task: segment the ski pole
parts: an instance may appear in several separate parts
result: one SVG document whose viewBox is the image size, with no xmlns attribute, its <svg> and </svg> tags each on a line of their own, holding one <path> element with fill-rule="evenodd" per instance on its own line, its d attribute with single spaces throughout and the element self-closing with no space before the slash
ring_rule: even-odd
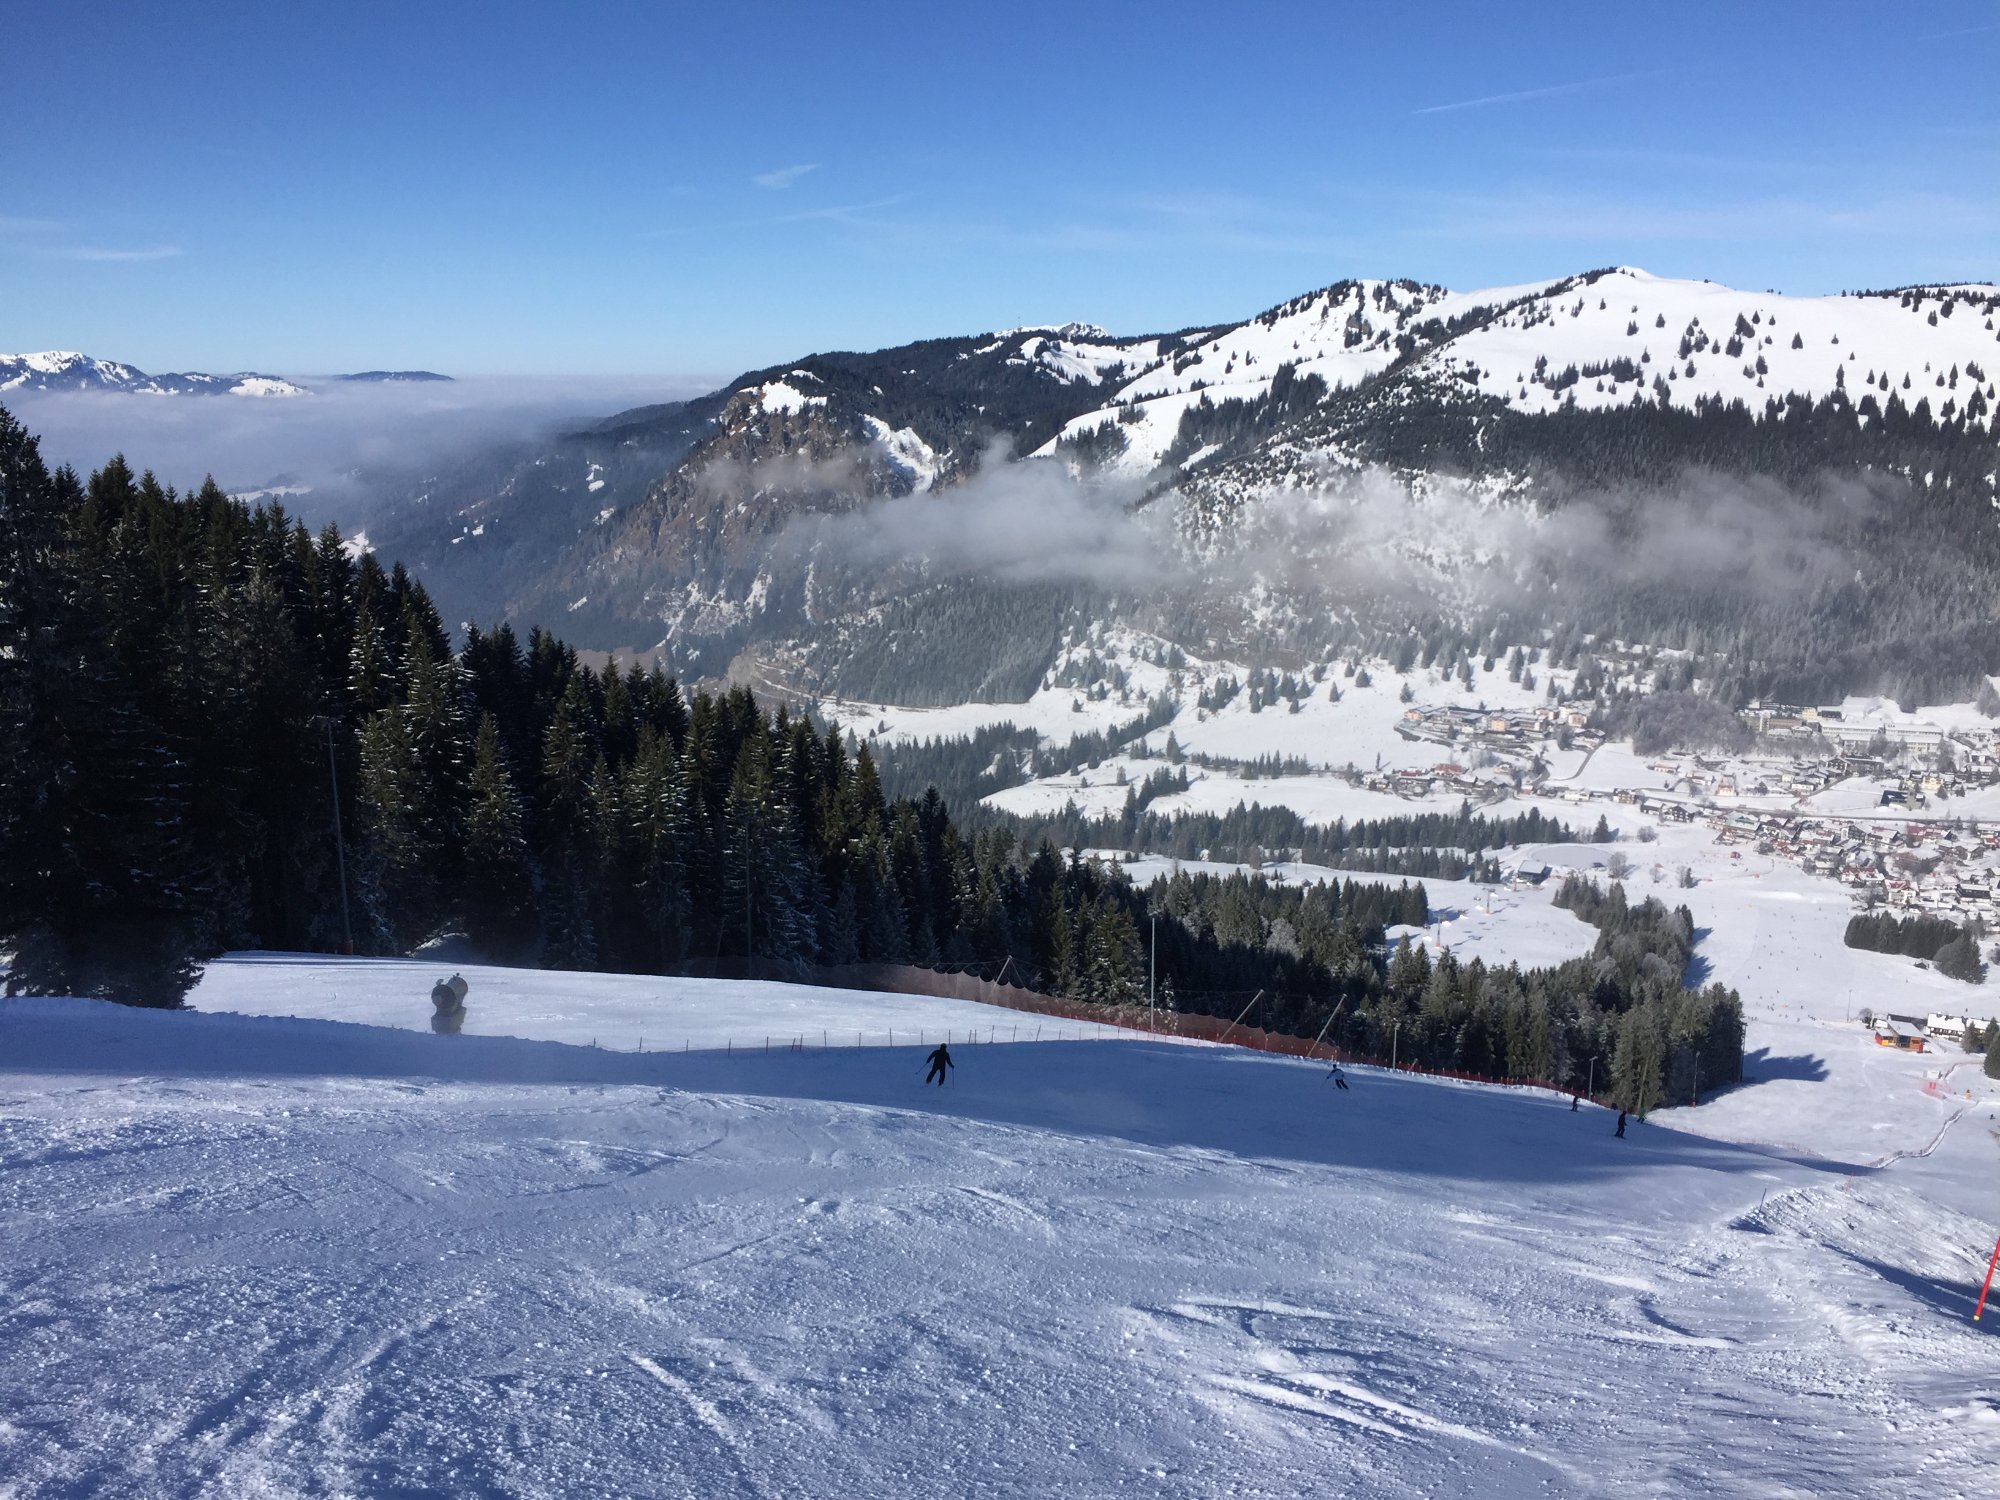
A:
<svg viewBox="0 0 2000 1500">
<path fill-rule="evenodd" d="M 1974 1319 L 1976 1322 L 1981 1315 L 1993 1278 L 1996 1264 L 2000 1264 L 2000 1239 L 1996 1239 L 1994 1254 L 1990 1259 L 1986 1274 L 1975 1310 Z"/>
</svg>

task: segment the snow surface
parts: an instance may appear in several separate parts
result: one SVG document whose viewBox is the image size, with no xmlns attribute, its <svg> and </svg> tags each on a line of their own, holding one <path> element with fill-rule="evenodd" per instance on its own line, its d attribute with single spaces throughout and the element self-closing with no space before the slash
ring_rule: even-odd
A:
<svg viewBox="0 0 2000 1500">
<path fill-rule="evenodd" d="M 498 1036 L 437 1037 L 338 1022 L 125 1011 L 92 1002 L 13 1001 L 0 1008 L 0 1214 L 7 1228 L 0 1296 L 0 1472 L 24 1493 L 671 1495 L 1321 1494 L 1461 1496 L 1648 1494 L 1968 1495 L 1985 1493 L 2000 1446 L 1991 1333 L 1966 1318 L 1987 1225 L 1925 1194 L 1994 1165 L 1971 1131 L 1918 1172 L 1853 1170 L 1784 1149 L 1711 1140 L 1656 1122 L 1614 1141 L 1606 1114 L 1548 1096 L 1351 1070 L 1352 1090 L 1333 1092 L 1314 1064 L 1159 1042 L 961 1047 L 952 1086 L 924 1092 L 920 1047 L 641 1055 Z M 378 970 L 401 1004 L 408 972 Z"/>
<path fill-rule="evenodd" d="M 292 397 L 307 394 L 305 389 L 290 382 L 276 377 L 250 376 L 237 380 L 228 387 L 227 394 L 265 398 Z"/>
<path fill-rule="evenodd" d="M 428 990 L 450 964 L 243 953 L 211 965 L 183 1015 L 58 1000 L 0 1001 L 0 1476 L 7 1493 L 673 1495 L 1990 1496 L 2000 1464 L 2000 1320 L 1969 1317 L 2000 1216 L 2000 1091 L 1964 1053 L 1905 1054 L 1876 1046 L 1857 1011 L 1991 1013 L 1995 994 L 1839 942 L 1850 904 L 1840 885 L 1672 824 L 1641 844 L 1638 809 L 1603 806 L 1621 841 L 1510 850 L 1503 865 L 1555 871 L 1541 887 L 1425 880 L 1435 924 L 1414 938 L 1491 962 L 1553 963 L 1588 952 L 1596 933 L 1550 901 L 1562 871 L 1632 860 L 1628 891 L 1690 906 L 1698 929 L 1697 975 L 1737 986 L 1747 1007 L 1747 1081 L 1613 1135 L 1607 1113 L 1542 1093 L 1350 1069 L 1351 1090 L 1333 1091 L 1318 1065 L 940 1000 L 788 986 L 471 967 L 466 1035 L 430 1036 Z M 959 1066 L 945 1090 L 922 1088 L 923 1053 L 949 1028 Z M 1340 878 L 1317 866 L 1275 865 L 1271 879 Z M 1139 880 L 1172 866 L 1132 859 Z"/>
<path fill-rule="evenodd" d="M 302 1016 L 429 1033 L 430 988 L 455 971 L 470 985 L 463 1035 L 507 1036 L 622 1051 L 757 1050 L 810 1037 L 812 1045 L 884 1045 L 964 1039 L 973 1028 L 996 1043 L 1034 1037 L 1040 1018 L 964 1001 L 757 981 L 704 980 L 451 964 L 432 960 L 335 959 L 312 955 L 238 953 L 210 964 L 188 1002 L 198 1010 L 267 1016 Z M 1124 1035 L 1113 1027 L 1049 1019 L 1042 1034 L 1082 1040 Z"/>
<path fill-rule="evenodd" d="M 793 413 L 826 403 L 827 397 L 823 395 L 811 395 L 784 380 L 766 383 L 754 389 L 753 394 L 765 411 L 776 413 Z M 803 372 L 792 372 L 803 378 L 813 378 Z"/>
<path fill-rule="evenodd" d="M 910 427 L 893 429 L 880 419 L 864 415 L 863 421 L 871 442 L 877 445 L 889 461 L 910 479 L 913 491 L 922 492 L 931 488 L 942 469 L 941 459 L 926 441 Z"/>
<path fill-rule="evenodd" d="M 1353 880 L 1424 886 L 1433 925 L 1412 937 L 1434 952 L 1448 948 L 1462 963 L 1477 958 L 1491 966 L 1517 963 L 1525 967 L 1553 966 L 1590 953 L 1597 931 L 1552 903 L 1555 885 L 1498 885 L 1352 871 L 1293 861 L 1272 861 L 1256 866 L 1220 861 L 1182 860 L 1112 851 L 1096 851 L 1120 864 L 1135 883 L 1142 886 L 1175 872 L 1221 875 L 1257 873 L 1272 881 L 1296 885 Z M 1598 846 L 1561 846 L 1580 853 Z M 1510 872 L 1518 857 L 1506 862 Z"/>
<path fill-rule="evenodd" d="M 1568 683 L 1575 674 L 1536 664 L 1537 688 L 1524 688 L 1501 669 L 1477 672 L 1469 689 L 1442 672 L 1418 668 L 1399 674 L 1379 659 L 1365 664 L 1371 680 L 1364 686 L 1336 663 L 1316 685 L 1305 672 L 1294 672 L 1309 687 L 1295 714 L 1284 701 L 1253 712 L 1245 691 L 1214 712 L 1199 707 L 1199 696 L 1225 677 L 1246 683 L 1252 668 L 1242 663 L 1186 657 L 1184 666 L 1173 671 L 1147 658 L 1165 651 L 1167 643 L 1130 630 L 1109 630 L 1095 645 L 1078 643 L 1060 653 L 1040 687 L 1024 702 L 905 707 L 829 698 L 821 711 L 873 745 L 966 737 L 985 727 L 1009 723 L 1058 749 L 1077 737 L 1132 723 L 1163 692 L 1178 702 L 1174 719 L 1144 737 L 1151 761 L 1112 761 L 1084 774 L 1094 789 L 1112 781 L 1120 763 L 1134 782 L 1160 767 L 1169 734 L 1186 753 L 1244 762 L 1274 755 L 1324 768 L 1430 769 L 1463 752 L 1445 744 L 1408 738 L 1399 731 L 1406 709 L 1445 707 L 1526 709 L 1547 703 L 1546 682 Z M 1296 777 L 1245 780 L 1226 771 L 1208 771 L 1206 789 L 1156 803 L 1158 807 L 1224 811 L 1236 801 L 1288 806 L 1314 822 L 1339 804 L 1367 812 L 1331 812 L 1336 817 L 1412 811 L 1406 799 L 1359 791 L 1342 782 Z M 1075 795 L 1080 806 L 1093 805 L 1072 773 L 1014 788 L 987 799 L 1015 811 L 1051 811 Z M 1091 652 L 1123 673 L 1127 684 L 1118 692 L 1094 699 L 1086 688 L 1058 684 L 1059 673 Z M 1114 809 L 1124 801 L 1121 788 L 1101 796 Z"/>
<path fill-rule="evenodd" d="M 1425 359 L 1440 374 L 1477 367 L 1476 388 L 1527 412 L 1551 411 L 1571 397 L 1582 409 L 1629 403 L 1641 386 L 1650 392 L 1655 375 L 1669 379 L 1671 405 L 1690 409 L 1702 395 L 1738 399 L 1757 410 L 1774 394 L 1797 393 L 1816 400 L 1831 394 L 1838 378 L 1858 403 L 1867 375 L 1887 380 L 1908 407 L 1927 396 L 1934 412 L 1950 397 L 1963 407 L 1974 380 L 1949 381 L 1948 372 L 1967 363 L 1993 364 L 2000 347 L 1976 304 L 1957 303 L 1953 313 L 1929 322 L 1951 294 L 1934 290 L 1917 294 L 1909 308 L 1890 297 L 1794 297 L 1741 291 L 1713 283 L 1660 278 L 1623 267 L 1590 285 L 1531 300 Z M 1649 354 L 1637 382 L 1584 379 L 1562 392 L 1531 378 L 1537 358 L 1546 358 L 1551 372 L 1622 357 L 1637 361 Z M 1724 352 L 1740 317 L 1752 328 L 1739 355 Z M 1706 334 L 1708 347 L 1679 355 L 1681 338 Z M 1889 392 L 1876 384 L 1877 400 L 1886 404 Z M 1760 375 L 1754 365 L 1761 356 L 1768 369 Z M 1991 299 L 1991 287 L 1974 294 Z"/>
</svg>

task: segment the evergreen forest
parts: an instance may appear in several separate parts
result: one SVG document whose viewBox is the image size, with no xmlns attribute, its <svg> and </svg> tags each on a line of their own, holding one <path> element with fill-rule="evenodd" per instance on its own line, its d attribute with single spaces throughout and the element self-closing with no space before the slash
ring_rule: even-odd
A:
<svg viewBox="0 0 2000 1500">
<path fill-rule="evenodd" d="M 826 966 L 878 961 L 999 976 L 1091 1006 L 1157 1003 L 1216 1016 L 1259 1004 L 1261 1024 L 1431 1066 L 1579 1086 L 1595 1079 L 1638 1108 L 1734 1077 L 1741 1051 L 1741 1012 L 1730 992 L 1682 987 L 1693 934 L 1685 915 L 1564 890 L 1601 933 L 1594 955 L 1553 969 L 1488 969 L 1389 938 L 1431 920 L 1422 886 L 1355 882 L 1299 888 L 1255 877 L 1176 874 L 1144 888 L 1080 852 L 1094 826 L 961 825 L 935 787 L 890 794 L 872 757 L 839 729 L 735 690 L 687 692 L 656 667 L 592 665 L 547 631 L 468 628 L 458 649 L 420 581 L 328 529 L 314 535 L 277 505 L 236 502 L 211 481 L 184 495 L 115 459 L 88 477 L 45 467 L 32 436 L 0 411 L 0 754 L 11 769 L 0 792 L 0 947 L 12 951 L 8 992 L 84 995 L 176 1007 L 209 956 L 239 948 L 404 953 L 455 930 L 496 961 L 657 973 L 752 960 L 803 976 Z M 1463 810 L 1301 835 L 1294 824 L 1200 825 L 1187 838 L 1289 845 L 1347 866 L 1452 874 L 1508 840 L 1560 836 L 1540 815 L 1496 825 Z M 1163 827 L 1138 841 L 1171 845 L 1180 834 Z"/>
</svg>

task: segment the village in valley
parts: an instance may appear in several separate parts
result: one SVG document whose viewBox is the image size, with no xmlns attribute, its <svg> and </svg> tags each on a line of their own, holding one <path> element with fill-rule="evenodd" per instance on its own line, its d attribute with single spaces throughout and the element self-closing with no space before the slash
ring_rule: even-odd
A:
<svg viewBox="0 0 2000 1500">
<path fill-rule="evenodd" d="M 1593 727 L 1593 705 L 1577 702 L 1500 711 L 1452 705 L 1406 708 L 1398 733 L 1452 748 L 1479 772 L 1451 762 L 1420 772 L 1377 773 L 1366 780 L 1403 796 L 1459 789 L 1491 801 L 1508 782 L 1522 795 L 1584 806 L 1595 804 L 1636 812 L 1640 839 L 1656 840 L 1656 825 L 1705 829 L 1734 862 L 1749 853 L 1846 886 L 1856 911 L 1952 922 L 1981 946 L 2000 929 L 2000 728 L 1962 705 L 1943 706 L 1930 718 L 1872 700 L 1853 700 L 1838 706 L 1750 705 L 1738 714 L 1749 749 L 1739 753 L 1677 750 L 1642 756 Z M 1859 1017 L 1881 1045 L 1904 1050 L 1957 1052 L 1993 1025 L 1995 1007 L 1979 988 L 1968 988 L 1966 1002 L 1951 1011 L 1864 1010 Z M 1582 761 L 1564 776 L 1549 768 L 1558 736 L 1562 750 L 1582 751 Z M 1516 878 L 1536 879 L 1547 871 L 1516 869 Z"/>
</svg>

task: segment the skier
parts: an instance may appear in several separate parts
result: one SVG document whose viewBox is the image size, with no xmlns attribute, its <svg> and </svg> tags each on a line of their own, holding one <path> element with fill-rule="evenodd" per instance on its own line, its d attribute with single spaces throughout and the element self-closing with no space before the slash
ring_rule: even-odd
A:
<svg viewBox="0 0 2000 1500">
<path fill-rule="evenodd" d="M 1627 1111 L 1621 1109 L 1616 1126 L 1615 1134 L 1616 1138 L 1624 1138 L 1626 1133 L 1627 1117 Z"/>
<path fill-rule="evenodd" d="M 1335 1061 L 1329 1075 L 1338 1089 L 1347 1090 L 1348 1086 L 1339 1063 Z"/>
<path fill-rule="evenodd" d="M 1573 1093 L 1572 1100 L 1571 1112 L 1577 1112 L 1580 1101 L 1580 1096 Z"/>
<path fill-rule="evenodd" d="M 941 1088 L 945 1085 L 945 1069 L 955 1069 L 955 1065 L 949 1053 L 947 1045 L 942 1043 L 928 1055 L 930 1069 L 924 1082 L 927 1087 L 934 1079 Z"/>
</svg>

